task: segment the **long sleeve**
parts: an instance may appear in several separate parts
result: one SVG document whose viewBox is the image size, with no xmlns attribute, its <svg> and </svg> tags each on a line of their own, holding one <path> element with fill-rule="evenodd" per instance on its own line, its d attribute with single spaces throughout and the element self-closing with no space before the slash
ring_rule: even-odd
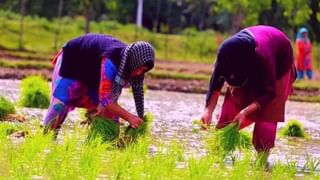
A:
<svg viewBox="0 0 320 180">
<path fill-rule="evenodd" d="M 206 99 L 206 106 L 207 106 L 210 99 L 212 95 L 213 91 L 220 91 L 223 86 L 225 80 L 224 79 L 222 76 L 221 72 L 221 68 L 220 64 L 218 60 L 216 60 L 213 72 L 211 76 L 211 77 L 207 94 Z"/>
<path fill-rule="evenodd" d="M 114 102 L 115 101 L 112 97 L 111 95 L 112 91 L 112 87 L 116 73 L 116 68 L 112 62 L 112 61 L 106 58 L 103 58 L 101 68 L 101 76 L 99 90 L 99 100 L 101 104 L 105 107 L 109 104 Z"/>
</svg>

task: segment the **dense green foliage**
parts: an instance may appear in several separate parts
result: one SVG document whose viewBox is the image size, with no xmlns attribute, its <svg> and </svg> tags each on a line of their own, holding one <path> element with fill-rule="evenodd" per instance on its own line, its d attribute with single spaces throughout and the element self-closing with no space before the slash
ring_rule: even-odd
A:
<svg viewBox="0 0 320 180">
<path fill-rule="evenodd" d="M 48 82 L 41 77 L 39 76 L 29 76 L 22 80 L 21 85 L 21 87 L 20 104 L 25 107 L 48 108 L 50 101 L 49 95 L 50 93 L 49 86 Z"/>
<path fill-rule="evenodd" d="M 13 104 L 8 100 L 5 97 L 1 96 L 0 97 L 0 121 L 5 119 L 8 114 L 16 113 L 15 112 L 15 108 Z"/>
<path fill-rule="evenodd" d="M 189 27 L 193 27 L 198 30 L 211 29 L 218 29 L 221 31 L 233 31 L 245 26 L 256 24 L 267 24 L 272 25 L 284 30 L 288 33 L 293 29 L 303 25 L 308 27 L 311 31 L 314 40 L 320 41 L 320 0 L 239 0 L 235 1 L 221 0 L 156 0 L 152 1 L 144 1 L 143 8 L 143 25 L 150 30 L 165 33 L 178 33 Z M 66 16 L 70 17 L 85 16 L 87 20 L 100 21 L 116 21 L 126 24 L 135 22 L 137 5 L 137 1 L 119 0 L 63 0 L 62 9 L 60 13 L 62 17 Z M 54 19 L 58 17 L 59 11 L 59 5 L 62 1 L 48 0 L 26 0 L 25 14 L 29 15 Z M 5 0 L 0 2 L 0 9 L 10 10 L 20 14 L 21 6 L 20 0 Z M 83 23 L 83 32 L 87 27 Z"/>
<path fill-rule="evenodd" d="M 215 32 L 210 30 L 202 32 L 198 32 L 193 29 L 187 29 L 180 35 L 173 35 L 153 33 L 145 29 L 141 29 L 137 30 L 134 25 L 123 25 L 119 23 L 111 21 L 103 21 L 98 23 L 94 22 L 91 23 L 91 28 L 92 32 L 109 34 L 114 36 L 127 43 L 131 43 L 138 40 L 144 40 L 150 42 L 155 47 L 157 59 L 174 60 L 198 61 L 199 62 L 212 63 L 218 46 Z M 29 58 L 43 58 L 39 53 L 56 51 L 54 48 L 54 40 L 56 25 L 56 21 L 51 22 L 46 19 L 29 16 L 25 18 L 25 28 L 24 32 L 23 45 L 26 50 L 37 52 Z M 15 49 L 19 48 L 19 18 L 16 14 L 0 11 L 0 47 Z M 59 37 L 59 47 L 62 47 L 64 43 L 73 38 L 83 34 L 84 22 L 83 18 L 72 19 L 65 17 L 62 21 L 62 32 Z M 1 63 L 7 66 L 25 66 L 25 64 L 18 62 L 8 62 L 3 60 Z M 24 58 L 25 54 L 21 54 L 16 53 L 19 57 Z M 48 61 L 53 55 L 52 53 L 51 56 L 45 57 Z M 44 67 L 50 67 L 50 64 L 43 64 Z"/>
</svg>

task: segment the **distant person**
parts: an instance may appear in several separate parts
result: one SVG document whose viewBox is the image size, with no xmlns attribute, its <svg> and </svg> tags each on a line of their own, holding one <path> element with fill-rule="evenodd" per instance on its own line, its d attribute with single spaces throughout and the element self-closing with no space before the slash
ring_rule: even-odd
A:
<svg viewBox="0 0 320 180">
<path fill-rule="evenodd" d="M 45 128 L 45 132 L 48 130 L 53 130 L 57 133 L 65 119 L 68 113 L 76 107 L 86 108 L 90 112 L 95 112 L 94 115 L 101 115 L 111 120 L 118 121 L 120 117 L 129 122 L 132 128 L 136 128 L 141 124 L 144 113 L 144 98 L 143 87 L 144 73 L 153 68 L 154 64 L 154 49 L 149 43 L 140 41 L 127 45 L 119 40 L 111 36 L 99 34 L 87 34 L 71 40 L 65 44 L 63 48 L 55 58 L 54 63 L 55 65 L 52 80 L 52 94 L 49 109 L 43 121 Z M 117 102 L 123 87 L 129 84 L 132 86 L 137 115 L 132 114 L 120 106 Z"/>
<path fill-rule="evenodd" d="M 298 31 L 296 39 L 297 57 L 297 79 L 299 80 L 304 78 L 304 72 L 308 78 L 308 79 L 312 79 L 313 74 L 312 67 L 312 45 L 308 35 L 308 30 L 305 28 L 303 27 L 298 30 Z"/>
<path fill-rule="evenodd" d="M 290 41 L 283 32 L 275 28 L 268 26 L 253 26 L 244 29 L 223 42 L 219 49 L 216 60 L 214 70 L 211 77 L 210 84 L 206 99 L 205 109 L 201 118 L 205 129 L 212 122 L 212 114 L 216 106 L 220 93 L 225 81 L 227 85 L 227 90 L 216 127 L 219 129 L 224 127 L 233 122 L 238 122 L 240 129 L 254 123 L 253 140 L 253 144 L 259 156 L 263 154 L 268 157 L 270 150 L 274 146 L 278 122 L 284 122 L 285 103 L 292 89 L 292 85 L 296 77 L 295 72 L 293 52 Z"/>
</svg>

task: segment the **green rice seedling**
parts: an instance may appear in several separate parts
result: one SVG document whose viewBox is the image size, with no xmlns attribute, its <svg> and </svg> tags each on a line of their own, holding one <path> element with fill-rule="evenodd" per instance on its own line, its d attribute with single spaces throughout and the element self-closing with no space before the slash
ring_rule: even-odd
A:
<svg viewBox="0 0 320 180">
<path fill-rule="evenodd" d="M 85 179 L 95 179 L 102 168 L 102 161 L 101 157 L 105 151 L 107 147 L 105 143 L 102 143 L 102 139 L 98 138 L 96 138 L 89 144 L 84 144 L 81 148 L 79 163 L 80 169 L 79 169 L 81 177 Z"/>
<path fill-rule="evenodd" d="M 306 138 L 307 137 L 305 132 L 304 129 L 303 125 L 297 120 L 290 120 L 282 130 L 281 129 L 282 133 L 281 134 L 285 136 L 289 136 L 296 137 Z"/>
<path fill-rule="evenodd" d="M 240 140 L 239 132 L 239 128 L 237 123 L 232 123 L 234 124 L 231 124 L 218 131 L 219 144 L 219 148 L 220 147 L 226 152 L 234 151 L 235 150 L 237 145 L 239 144 Z"/>
<path fill-rule="evenodd" d="M 297 162 L 295 161 L 290 161 L 292 162 L 287 162 L 287 164 L 285 164 L 285 171 L 289 177 L 290 179 L 294 179 L 297 172 Z"/>
<path fill-rule="evenodd" d="M 184 152 L 184 144 L 180 143 L 179 143 L 176 141 L 172 141 L 169 147 L 170 148 L 169 153 L 174 155 L 176 157 L 176 161 L 178 162 L 182 162 L 185 161 Z"/>
<path fill-rule="evenodd" d="M 0 121 L 5 120 L 5 119 L 8 115 L 9 114 L 15 113 L 15 108 L 13 104 L 8 100 L 4 97 L 0 96 Z"/>
<path fill-rule="evenodd" d="M 248 151 L 246 151 L 243 156 L 244 156 L 243 159 L 237 159 L 234 164 L 231 174 L 231 179 L 246 179 L 250 178 L 249 173 L 252 169 L 251 166 L 251 161 L 252 153 Z"/>
<path fill-rule="evenodd" d="M 252 137 L 250 133 L 246 131 L 241 131 L 239 132 L 240 136 L 240 142 L 239 146 L 244 149 L 249 149 L 251 147 Z"/>
<path fill-rule="evenodd" d="M 146 113 L 146 114 L 143 118 L 143 123 L 138 126 L 140 127 L 134 128 L 133 128 L 130 126 L 126 128 L 125 133 L 125 138 L 128 143 L 134 142 L 136 141 L 138 137 L 143 136 L 150 133 L 150 124 L 152 123 L 153 119 L 153 115 L 150 113 Z"/>
<path fill-rule="evenodd" d="M 308 157 L 307 156 L 307 161 L 304 166 L 303 169 L 304 172 L 309 173 L 312 175 L 315 175 L 315 173 L 318 169 L 320 166 L 320 161 L 319 159 L 315 159 Z"/>
<path fill-rule="evenodd" d="M 20 131 L 24 129 L 21 125 L 16 123 L 13 123 L 9 125 L 6 130 L 6 135 L 10 135 L 16 132 Z"/>
<path fill-rule="evenodd" d="M 201 121 L 202 120 L 197 119 L 193 119 L 195 120 L 192 120 L 192 124 L 193 128 L 192 126 L 192 132 L 195 133 L 199 133 L 200 131 L 200 129 L 203 125 Z"/>
<path fill-rule="evenodd" d="M 236 148 L 242 149 L 243 148 L 248 148 L 250 145 L 251 140 L 250 135 L 240 132 L 239 129 L 238 123 L 231 123 L 231 124 L 217 131 L 217 139 L 219 147 L 225 155 L 229 153 L 229 152 L 233 152 Z"/>
<path fill-rule="evenodd" d="M 268 165 L 268 160 L 267 162 L 269 155 L 269 153 L 267 152 L 259 152 L 261 153 L 257 153 L 255 163 L 254 165 L 255 169 L 260 170 L 266 170 L 264 169 L 269 168 L 267 167 Z"/>
<path fill-rule="evenodd" d="M 44 170 L 44 174 L 53 179 L 79 179 L 79 152 L 81 147 L 79 144 L 79 135 L 77 129 L 76 131 L 70 135 L 68 133 L 64 138 L 62 143 L 54 142 L 52 142 L 48 149 L 47 153 L 45 153 L 43 168 Z"/>
<path fill-rule="evenodd" d="M 20 84 L 21 89 L 20 104 L 24 107 L 47 108 L 48 107 L 50 102 L 49 95 L 50 94 L 49 85 L 47 81 L 45 80 L 40 76 L 30 76 L 22 80 L 21 85 Z"/>
<path fill-rule="evenodd" d="M 281 162 L 277 161 L 272 168 L 271 174 L 271 178 L 274 179 L 278 180 L 283 179 L 287 179 L 286 176 L 286 174 L 284 173 L 286 169 L 284 165 Z"/>
<path fill-rule="evenodd" d="M 210 170 L 212 168 L 213 164 L 213 160 L 212 156 L 205 156 L 198 159 L 193 158 L 195 157 L 191 157 L 188 161 L 188 165 L 189 175 L 190 179 L 196 179 L 194 180 L 201 179 L 207 179 L 210 173 L 211 173 Z"/>
<path fill-rule="evenodd" d="M 50 143 L 52 138 L 48 136 L 44 136 L 41 130 L 37 129 L 35 133 L 31 135 L 26 137 L 19 143 L 13 143 L 9 144 L 8 149 L 7 155 L 9 160 L 9 166 L 11 170 L 11 176 L 14 178 L 12 179 L 21 178 L 25 179 L 34 176 L 38 176 L 42 174 L 43 162 L 43 155 L 46 149 Z"/>
<path fill-rule="evenodd" d="M 119 136 L 120 129 L 118 123 L 112 120 L 108 119 L 105 118 L 101 116 L 98 116 L 93 118 L 88 134 L 87 141 L 89 142 L 99 137 L 103 139 L 101 140 L 104 142 L 111 142 L 116 140 Z"/>
<path fill-rule="evenodd" d="M 176 142 L 173 142 L 166 146 L 163 144 L 158 145 L 158 149 L 157 153 L 153 156 L 147 159 L 148 161 L 149 159 L 148 163 L 144 165 L 144 170 L 146 174 L 148 174 L 149 179 L 156 179 L 160 178 L 161 179 L 165 179 L 168 177 L 172 177 L 172 175 L 177 166 L 177 162 L 179 158 L 180 155 L 181 157 L 181 152 L 185 152 L 181 148 L 181 146 L 177 146 Z"/>
</svg>

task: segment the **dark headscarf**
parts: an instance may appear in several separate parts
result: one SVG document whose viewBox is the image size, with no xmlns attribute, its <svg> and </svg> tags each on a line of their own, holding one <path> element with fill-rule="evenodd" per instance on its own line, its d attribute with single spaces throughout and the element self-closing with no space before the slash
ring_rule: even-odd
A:
<svg viewBox="0 0 320 180">
<path fill-rule="evenodd" d="M 139 67 L 144 66 L 148 67 L 146 72 L 153 68 L 154 64 L 154 60 L 155 56 L 153 47 L 149 43 L 142 41 L 138 41 L 126 47 L 123 54 L 116 77 L 115 76 L 115 81 L 112 88 L 112 98 L 115 102 L 117 100 L 120 94 L 126 80 L 128 80 L 132 87 L 135 103 L 137 114 L 142 118 L 144 114 L 144 99 L 143 86 L 144 74 L 139 76 L 134 77 L 130 77 L 130 73 L 135 69 Z"/>
<path fill-rule="evenodd" d="M 227 83 L 232 86 L 236 87 L 240 87 L 244 85 L 248 80 L 249 76 L 249 72 L 251 71 L 250 67 L 252 66 L 255 61 L 254 60 L 256 56 L 255 49 L 255 42 L 253 37 L 247 30 L 243 30 L 226 40 L 221 46 L 218 52 L 217 59 L 219 63 L 222 75 Z"/>
</svg>

